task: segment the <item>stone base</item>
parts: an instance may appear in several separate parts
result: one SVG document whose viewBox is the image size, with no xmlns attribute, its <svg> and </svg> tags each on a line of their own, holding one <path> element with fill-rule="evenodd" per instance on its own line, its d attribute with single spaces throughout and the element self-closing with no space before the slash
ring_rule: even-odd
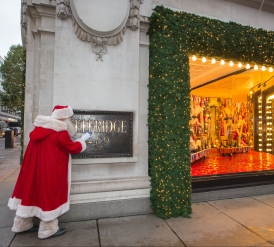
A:
<svg viewBox="0 0 274 247">
<path fill-rule="evenodd" d="M 72 204 L 70 207 L 70 211 L 59 218 L 59 222 L 65 222 L 85 220 L 90 220 L 106 218 L 126 216 L 135 215 L 149 214 L 153 213 L 150 207 L 150 200 L 147 196 L 146 198 L 142 198 L 121 200 L 111 201 L 95 202 L 76 204 Z"/>
</svg>

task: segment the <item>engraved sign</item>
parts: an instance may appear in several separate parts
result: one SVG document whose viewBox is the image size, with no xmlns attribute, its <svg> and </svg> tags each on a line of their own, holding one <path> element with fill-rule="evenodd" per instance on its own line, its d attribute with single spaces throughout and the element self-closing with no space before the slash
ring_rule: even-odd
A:
<svg viewBox="0 0 274 247">
<path fill-rule="evenodd" d="M 92 132 L 91 137 L 86 141 L 87 149 L 83 152 L 76 155 L 72 155 L 73 158 L 93 158 L 116 157 L 132 157 L 133 155 L 132 147 L 133 137 L 132 138 L 133 130 L 133 112 L 125 112 L 103 111 L 95 111 L 73 110 L 75 115 L 71 118 L 76 130 L 76 135 L 72 138 L 75 140 L 80 138 L 86 132 Z"/>
</svg>

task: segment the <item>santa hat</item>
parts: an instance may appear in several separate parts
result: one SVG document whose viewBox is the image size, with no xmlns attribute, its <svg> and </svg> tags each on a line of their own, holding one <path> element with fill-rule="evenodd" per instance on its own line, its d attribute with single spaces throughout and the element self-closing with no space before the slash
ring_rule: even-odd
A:
<svg viewBox="0 0 274 247">
<path fill-rule="evenodd" d="M 71 107 L 70 106 L 66 106 L 56 105 L 53 110 L 51 116 L 52 118 L 57 119 L 65 119 L 73 116 L 73 111 Z"/>
</svg>

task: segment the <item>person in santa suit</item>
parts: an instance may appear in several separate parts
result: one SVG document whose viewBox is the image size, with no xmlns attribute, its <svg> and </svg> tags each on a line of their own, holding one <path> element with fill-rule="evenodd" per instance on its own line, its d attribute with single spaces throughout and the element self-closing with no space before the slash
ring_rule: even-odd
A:
<svg viewBox="0 0 274 247">
<path fill-rule="evenodd" d="M 81 138 L 74 141 L 70 138 L 75 134 L 75 129 L 70 119 L 73 115 L 73 109 L 69 106 L 58 106 L 54 107 L 51 116 L 37 116 L 34 123 L 35 128 L 30 134 L 30 139 L 22 162 L 22 166 L 11 198 L 9 199 L 8 206 L 11 210 L 16 210 L 12 231 L 16 233 L 38 231 L 38 237 L 41 239 L 60 236 L 66 233 L 66 229 L 59 229 L 57 218 L 69 210 L 70 173 L 71 159 L 71 154 L 76 154 L 82 152 L 86 149 L 86 142 L 92 134 L 88 133 L 83 134 Z M 35 227 L 33 223 L 33 216 L 41 219 L 39 227 Z"/>
</svg>

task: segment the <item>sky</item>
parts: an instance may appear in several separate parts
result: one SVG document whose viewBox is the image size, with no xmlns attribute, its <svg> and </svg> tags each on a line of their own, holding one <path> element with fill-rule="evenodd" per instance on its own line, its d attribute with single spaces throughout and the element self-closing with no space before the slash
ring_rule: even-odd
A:
<svg viewBox="0 0 274 247">
<path fill-rule="evenodd" d="M 10 48 L 13 45 L 21 44 L 22 46 L 21 33 L 21 0 L 0 0 L 0 51 L 0 55 L 3 59 L 7 54 Z"/>
</svg>

